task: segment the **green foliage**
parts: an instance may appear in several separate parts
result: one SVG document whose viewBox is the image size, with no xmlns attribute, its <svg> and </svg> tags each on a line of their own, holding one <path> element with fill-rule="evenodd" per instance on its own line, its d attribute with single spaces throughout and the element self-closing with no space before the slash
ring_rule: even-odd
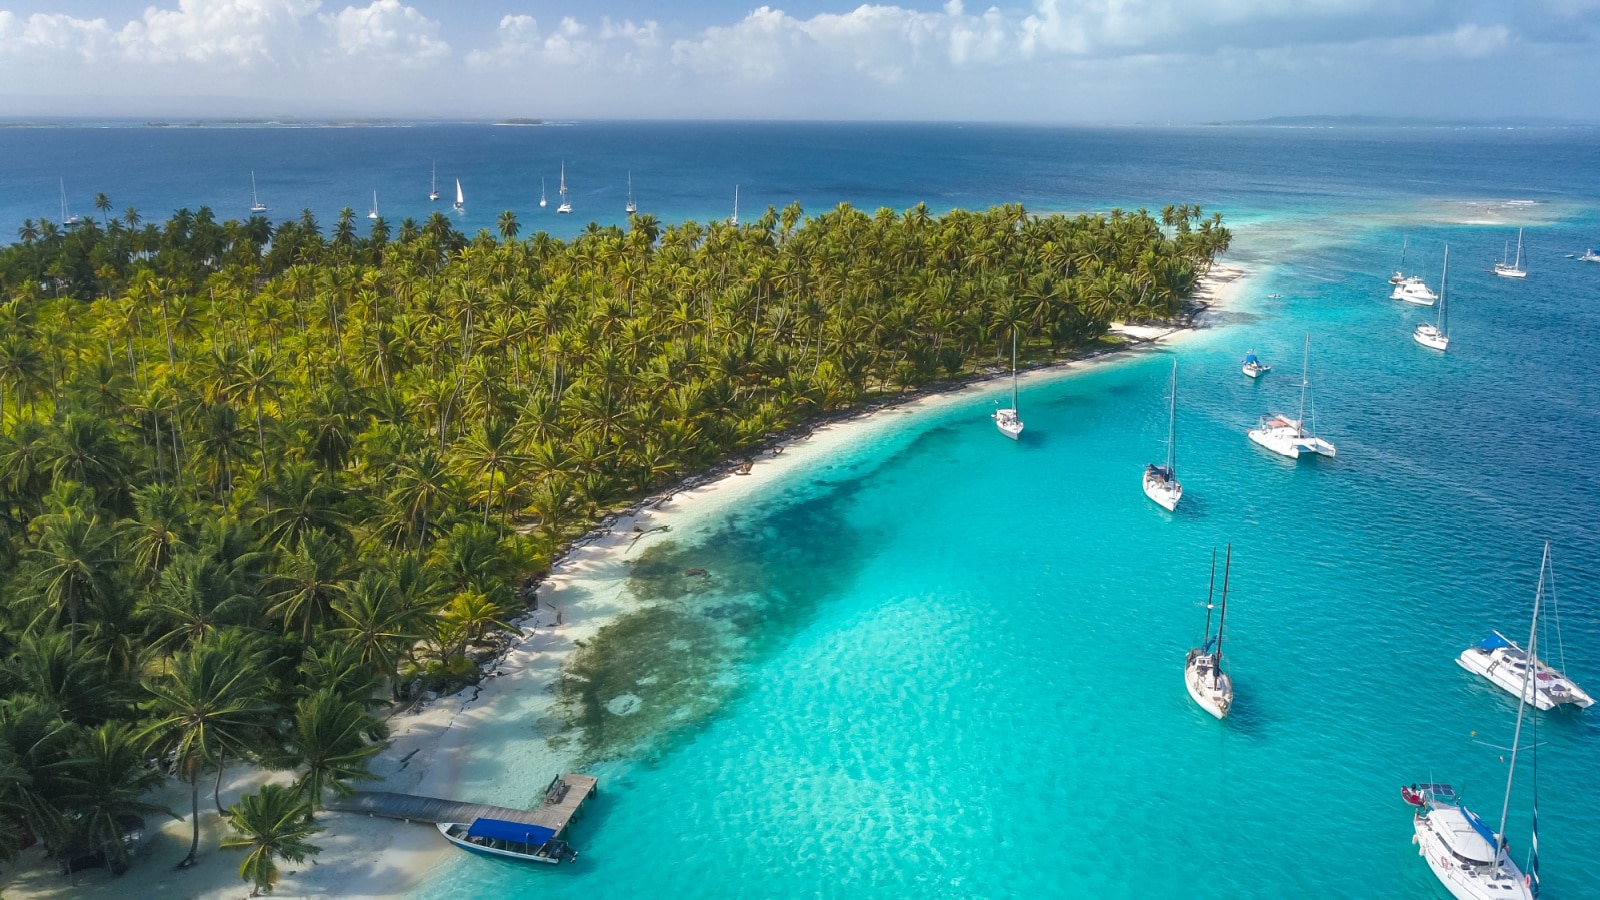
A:
<svg viewBox="0 0 1600 900">
<path fill-rule="evenodd" d="M 230 809 L 228 819 L 232 833 L 221 840 L 222 849 L 243 849 L 249 851 L 239 870 L 242 879 L 253 883 L 252 897 L 262 892 L 271 893 L 279 879 L 278 858 L 297 863 L 321 852 L 320 848 L 310 843 L 308 839 L 323 829 L 312 822 L 310 805 L 299 792 L 276 784 L 267 784 L 256 794 L 247 795 Z"/>
<path fill-rule="evenodd" d="M 811 218 L 794 205 L 739 226 L 632 218 L 627 229 L 591 225 L 570 242 L 521 232 L 514 215 L 469 240 L 440 215 L 359 236 L 347 215 L 326 236 L 310 213 L 275 226 L 264 219 L 220 222 L 205 208 L 152 224 L 97 197 L 98 215 L 68 227 L 30 221 L 0 254 L 0 858 L 28 831 L 53 843 L 84 835 L 111 851 L 115 816 L 135 813 L 150 775 L 129 761 L 148 752 L 189 784 L 197 828 L 201 775 L 242 759 L 296 768 L 309 805 L 298 814 L 270 787 L 234 809 L 255 841 L 244 875 L 265 890 L 276 877 L 273 858 L 300 858 L 270 835 L 303 827 L 324 795 L 362 779 L 383 732 L 373 714 L 408 685 L 441 689 L 476 677 L 473 659 L 516 614 L 519 587 L 604 514 L 824 412 L 1003 364 L 1015 329 L 1030 360 L 1099 342 L 1112 318 L 1172 317 L 1230 236 L 1218 218 L 1186 205 L 1148 213 L 1033 217 L 1017 206 L 933 216 L 925 208 L 868 214 L 845 205 Z M 617 640 L 606 642 L 605 657 L 626 655 Z"/>
</svg>

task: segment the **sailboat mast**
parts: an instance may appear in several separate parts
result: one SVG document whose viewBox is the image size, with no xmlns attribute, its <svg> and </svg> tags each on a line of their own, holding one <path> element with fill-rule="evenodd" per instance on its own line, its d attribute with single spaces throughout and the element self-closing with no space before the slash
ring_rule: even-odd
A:
<svg viewBox="0 0 1600 900">
<path fill-rule="evenodd" d="M 1441 333 L 1445 333 L 1446 325 L 1447 284 L 1448 266 L 1448 244 L 1444 248 L 1444 260 L 1439 297 L 1439 306 L 1437 318 L 1437 326 Z"/>
<path fill-rule="evenodd" d="M 1169 428 L 1167 470 L 1169 478 L 1175 478 L 1175 422 L 1176 400 L 1176 380 L 1177 362 L 1174 358 L 1172 370 L 1170 390 Z"/>
<path fill-rule="evenodd" d="M 1013 411 L 1017 410 L 1018 391 L 1017 360 L 1018 332 L 1014 326 L 1013 337 L 1013 402 L 1012 407 Z"/>
<path fill-rule="evenodd" d="M 1231 542 L 1226 547 L 1224 579 L 1216 640 L 1216 644 L 1213 668 L 1214 683 L 1220 682 L 1221 672 L 1223 635 L 1225 622 L 1231 564 Z"/>
<path fill-rule="evenodd" d="M 1402 257 L 1400 263 L 1400 270 L 1403 275 L 1404 270 L 1408 241 L 1408 237 L 1403 237 Z"/>
<path fill-rule="evenodd" d="M 1522 247 L 1523 229 L 1519 227 L 1519 233 L 1518 246 L 1514 268 L 1521 270 L 1520 269 L 1520 262 Z"/>
<path fill-rule="evenodd" d="M 1210 583 L 1208 589 L 1207 612 L 1207 617 L 1202 647 L 1210 638 L 1210 625 L 1214 604 L 1215 582 L 1215 550 L 1213 547 L 1213 553 L 1211 562 Z"/>
<path fill-rule="evenodd" d="M 1505 829 L 1520 742 L 1520 735 L 1526 710 L 1529 692 L 1533 685 L 1537 667 L 1537 651 L 1538 619 L 1549 559 L 1550 546 L 1547 540 L 1545 543 L 1526 653 L 1527 658 L 1523 685 L 1519 693 L 1518 715 L 1510 761 L 1498 837 L 1498 851 L 1506 850 Z"/>
<path fill-rule="evenodd" d="M 1306 334 L 1303 355 L 1302 382 L 1299 411 L 1297 419 L 1297 437 L 1302 437 L 1306 434 L 1305 423 L 1305 402 L 1308 383 L 1309 337 L 1309 333 Z"/>
</svg>

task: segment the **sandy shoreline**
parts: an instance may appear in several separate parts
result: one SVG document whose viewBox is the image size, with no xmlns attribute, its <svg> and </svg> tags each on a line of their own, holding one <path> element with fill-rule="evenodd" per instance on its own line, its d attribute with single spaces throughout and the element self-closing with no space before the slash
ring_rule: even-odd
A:
<svg viewBox="0 0 1600 900">
<path fill-rule="evenodd" d="M 544 739 L 557 733 L 555 679 L 577 646 L 622 613 L 639 606 L 624 593 L 628 566 L 640 551 L 665 538 L 688 539 L 721 521 L 724 510 L 836 457 L 839 451 L 901 424 L 895 413 L 910 414 L 968 401 L 1005 373 L 995 374 L 858 410 L 790 437 L 754 456 L 746 475 L 733 463 L 646 501 L 601 524 L 560 558 L 538 590 L 538 609 L 518 620 L 522 635 L 478 687 L 391 717 L 391 744 L 371 766 L 381 779 L 362 788 L 414 793 L 523 808 L 532 806 L 551 777 L 569 768 L 577 754 L 575 740 L 558 749 Z M 285 865 L 276 897 L 401 897 L 460 858 L 431 827 L 329 812 L 318 817 L 327 830 L 313 838 L 323 854 L 300 866 Z M 171 868 L 188 850 L 190 822 L 150 820 L 151 834 L 137 851 L 137 863 L 120 879 L 94 869 L 80 875 L 73 896 L 132 898 L 243 898 L 251 892 L 236 872 L 244 854 L 216 849 L 222 827 L 208 784 L 201 801 L 202 836 L 199 864 L 182 872 Z M 1127 346 L 1083 358 L 1038 366 L 1021 374 L 1022 383 L 1043 383 L 1130 356 L 1128 352 L 1195 333 L 1217 312 L 1235 304 L 1251 273 L 1239 266 L 1215 265 L 1195 294 L 1201 309 L 1181 325 L 1155 327 L 1114 324 L 1113 331 L 1129 339 Z M 68 884 L 36 847 L 8 866 L 0 890 L 13 899 L 66 894 Z M 221 802 L 227 806 L 268 779 L 288 777 L 239 768 L 225 783 Z M 181 813 L 190 805 L 186 786 L 175 782 L 163 788 L 156 800 Z"/>
</svg>

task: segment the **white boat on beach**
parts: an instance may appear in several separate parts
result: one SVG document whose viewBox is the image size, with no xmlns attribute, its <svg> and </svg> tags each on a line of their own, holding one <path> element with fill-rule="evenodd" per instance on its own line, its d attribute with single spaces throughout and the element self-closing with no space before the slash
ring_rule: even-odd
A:
<svg viewBox="0 0 1600 900">
<path fill-rule="evenodd" d="M 1014 328 L 1013 337 L 1013 394 L 1011 407 L 996 409 L 992 416 L 999 431 L 1012 440 L 1019 440 L 1024 428 L 1018 409 L 1017 338 L 1017 332 Z"/>
<path fill-rule="evenodd" d="M 1215 585 L 1215 555 L 1214 550 L 1211 569 L 1211 586 L 1208 591 L 1206 628 L 1201 645 L 1188 651 L 1185 661 L 1185 684 L 1192 699 L 1203 709 L 1218 719 L 1227 717 L 1233 702 L 1233 687 L 1230 676 L 1222 670 L 1222 647 L 1231 556 L 1231 543 L 1227 551 L 1221 609 L 1216 634 L 1212 634 L 1210 629 Z"/>
<path fill-rule="evenodd" d="M 561 173 L 558 191 L 560 199 L 556 212 L 559 214 L 570 214 L 572 211 L 572 204 L 567 200 L 568 190 L 565 182 L 564 171 L 564 160 L 561 166 Z"/>
<path fill-rule="evenodd" d="M 1304 427 L 1306 400 L 1308 385 L 1309 335 L 1308 333 L 1304 352 L 1299 416 L 1292 419 L 1278 413 L 1261 417 L 1258 427 L 1247 432 L 1249 439 L 1275 453 L 1295 459 L 1306 453 L 1332 457 L 1337 454 L 1333 444 L 1316 436 L 1313 430 Z"/>
<path fill-rule="evenodd" d="M 1490 635 L 1462 652 L 1456 660 L 1462 668 L 1479 675 L 1515 696 L 1521 689 L 1524 693 L 1523 699 L 1545 712 L 1562 705 L 1572 705 L 1582 709 L 1592 706 L 1595 700 L 1560 671 L 1537 657 L 1533 660 L 1534 676 L 1529 678 L 1529 653 L 1497 631 L 1492 631 Z M 1550 593 L 1554 599 L 1554 578 L 1547 541 L 1542 562 L 1534 615 L 1538 616 L 1545 592 L 1546 572 L 1549 572 Z M 1561 647 L 1559 612 L 1553 601 L 1558 643 Z"/>
<path fill-rule="evenodd" d="M 1534 683 L 1533 671 L 1524 666 L 1520 684 L 1511 691 L 1519 696 L 1517 720 L 1509 756 L 1508 771 L 1499 828 L 1493 831 L 1482 819 L 1456 800 L 1453 790 L 1445 797 L 1427 791 L 1420 794 L 1421 805 L 1414 816 L 1414 843 L 1437 879 L 1457 900 L 1534 900 L 1540 892 L 1537 782 L 1538 716 L 1525 716 Z M 1525 874 L 1512 857 L 1505 832 L 1525 718 L 1531 719 L 1533 732 L 1529 747 L 1533 755 L 1532 824 L 1528 870 Z M 1529 635 L 1530 654 L 1536 657 L 1539 633 L 1539 610 L 1544 589 L 1544 576 L 1550 553 L 1547 542 Z"/>
<path fill-rule="evenodd" d="M 470 823 L 443 822 L 435 826 L 446 840 L 460 848 L 479 855 L 506 860 L 554 865 L 575 859 L 578 854 L 564 840 L 555 839 L 553 829 L 541 826 L 488 818 L 479 818 Z"/>
<path fill-rule="evenodd" d="M 372 207 L 367 216 L 368 220 L 375 220 L 380 217 L 378 203 L 377 191 L 374 190 Z"/>
<path fill-rule="evenodd" d="M 439 193 L 437 189 L 437 167 L 436 160 L 433 164 L 431 186 L 428 200 L 436 202 L 439 198 Z"/>
<path fill-rule="evenodd" d="M 1170 389 L 1168 451 L 1165 465 L 1147 464 L 1143 476 L 1143 490 L 1147 497 L 1166 510 L 1173 511 L 1182 497 L 1183 489 L 1175 474 L 1175 422 L 1177 361 L 1173 361 Z"/>
<path fill-rule="evenodd" d="M 1248 351 L 1242 366 L 1242 373 L 1253 379 L 1259 378 L 1259 376 L 1271 370 L 1271 367 L 1262 363 L 1253 350 Z"/>
<path fill-rule="evenodd" d="M 1447 307 L 1448 244 L 1444 250 L 1444 266 L 1441 277 L 1437 321 L 1433 323 L 1423 322 L 1417 326 L 1413 334 L 1414 340 L 1422 346 L 1445 352 L 1449 346 Z"/>
<path fill-rule="evenodd" d="M 1497 276 L 1520 279 L 1525 278 L 1527 273 L 1521 266 L 1522 244 L 1523 230 L 1519 227 L 1518 240 L 1515 261 L 1508 265 L 1506 261 L 1507 253 L 1503 253 L 1502 261 L 1495 264 L 1493 271 Z"/>
<path fill-rule="evenodd" d="M 256 214 L 262 213 L 268 211 L 268 207 L 260 201 L 257 191 L 256 180 L 253 170 L 251 174 L 252 184 L 252 203 L 250 207 L 251 213 Z"/>
<path fill-rule="evenodd" d="M 456 178 L 456 198 L 452 208 L 458 212 L 464 211 L 464 195 L 460 180 Z"/>
</svg>

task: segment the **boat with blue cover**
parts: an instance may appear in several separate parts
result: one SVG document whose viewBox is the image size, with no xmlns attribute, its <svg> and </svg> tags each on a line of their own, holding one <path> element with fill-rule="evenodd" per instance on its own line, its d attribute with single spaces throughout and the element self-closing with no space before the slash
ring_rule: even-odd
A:
<svg viewBox="0 0 1600 900">
<path fill-rule="evenodd" d="M 437 824 L 438 830 L 449 842 L 470 852 L 496 858 L 553 865 L 575 859 L 578 854 L 567 842 L 556 838 L 554 829 L 531 824 L 488 818 L 479 818 L 470 823 L 441 822 Z"/>
</svg>

